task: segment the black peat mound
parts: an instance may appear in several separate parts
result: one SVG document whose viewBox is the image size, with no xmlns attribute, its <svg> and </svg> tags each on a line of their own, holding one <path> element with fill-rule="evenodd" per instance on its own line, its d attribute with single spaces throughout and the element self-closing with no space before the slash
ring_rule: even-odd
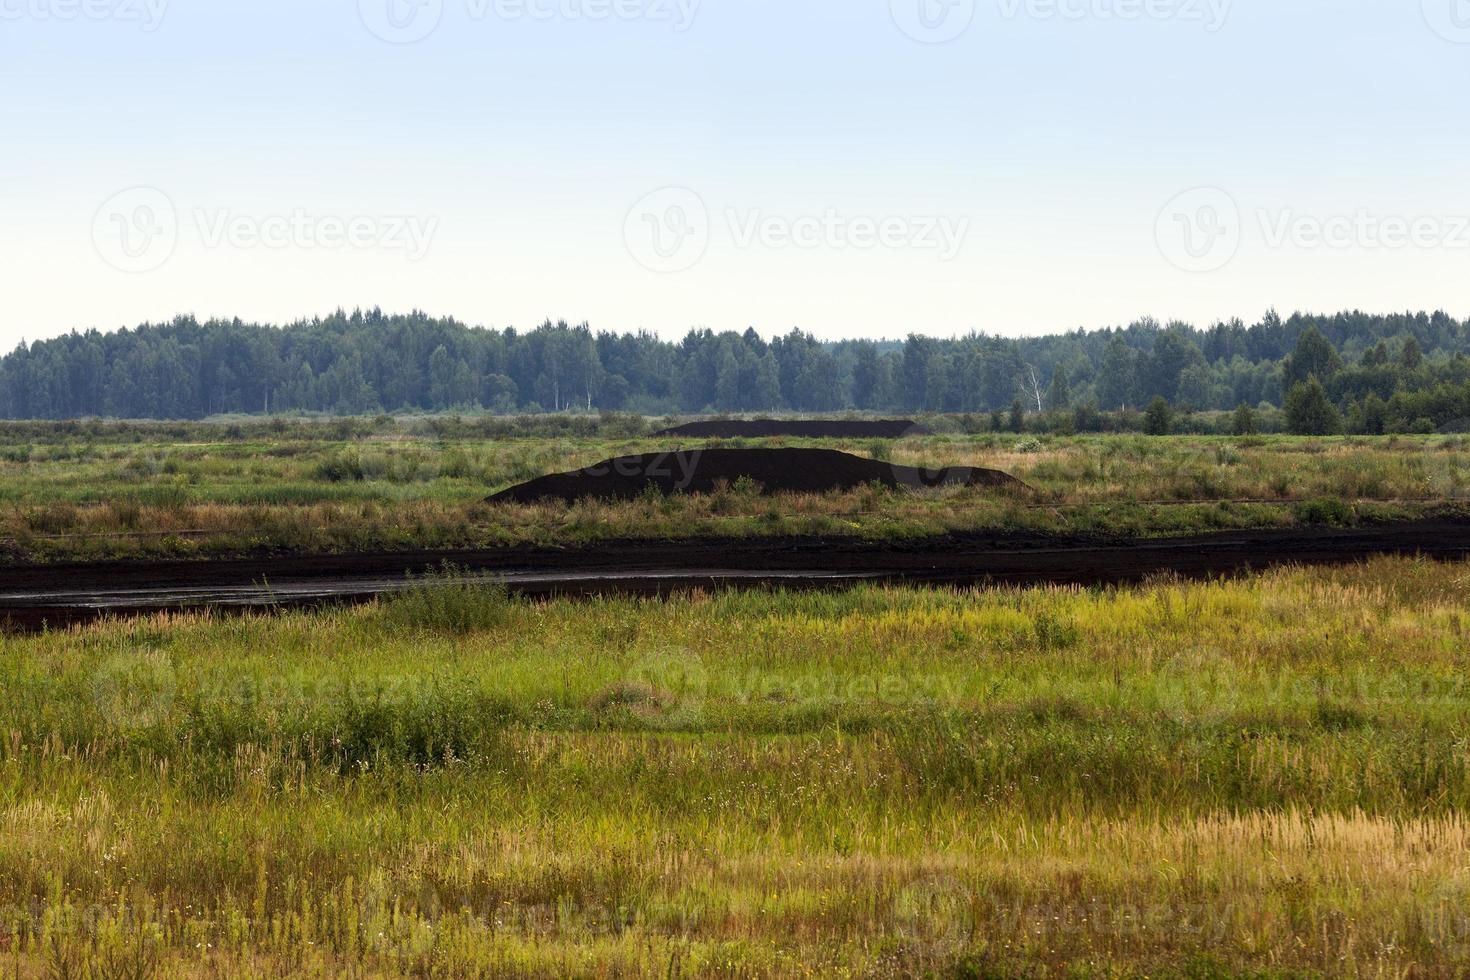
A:
<svg viewBox="0 0 1470 980">
<path fill-rule="evenodd" d="M 928 430 L 910 420 L 874 420 L 870 421 L 830 420 L 786 420 L 758 419 L 754 420 L 715 420 L 694 422 L 656 432 L 654 436 L 681 436 L 703 438 L 765 438 L 788 437 L 823 438 L 877 438 L 890 439 L 928 434 Z"/>
<path fill-rule="evenodd" d="M 653 488 L 666 496 L 679 493 L 708 494 L 744 478 L 754 482 L 762 494 L 791 493 L 826 493 L 877 484 L 893 488 L 919 489 L 958 486 L 1029 490 L 1026 484 L 1005 473 L 988 469 L 961 467 L 930 470 L 887 463 L 832 450 L 812 449 L 711 449 L 620 457 L 579 471 L 545 476 L 506 490 L 487 499 L 492 503 L 529 503 L 551 499 L 572 503 L 585 498 L 620 500 L 634 499 Z"/>
</svg>

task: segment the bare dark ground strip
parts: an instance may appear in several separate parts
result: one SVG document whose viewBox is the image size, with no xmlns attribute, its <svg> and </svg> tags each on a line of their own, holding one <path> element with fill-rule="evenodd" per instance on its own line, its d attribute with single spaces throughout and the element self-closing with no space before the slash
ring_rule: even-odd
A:
<svg viewBox="0 0 1470 980">
<path fill-rule="evenodd" d="M 614 541 L 568 549 L 520 547 L 481 551 L 426 551 L 329 555 L 265 555 L 251 559 L 211 561 L 127 561 L 54 565 L 12 565 L 0 569 L 0 619 L 17 629 L 57 627 L 110 615 L 129 615 L 184 608 L 306 607 L 363 601 L 401 587 L 406 578 L 450 565 L 476 575 L 504 578 L 513 592 L 530 597 L 618 594 L 663 595 L 692 589 L 737 588 L 834 589 L 869 582 L 954 586 L 1059 584 L 1089 586 L 1130 585 L 1164 572 L 1194 578 L 1234 575 L 1285 565 L 1348 564 L 1383 555 L 1415 555 L 1447 561 L 1470 558 L 1470 521 L 1433 520 L 1344 529 L 1260 530 L 1167 539 L 1108 540 L 1019 533 L 964 533 L 896 543 L 817 537 Z"/>
</svg>

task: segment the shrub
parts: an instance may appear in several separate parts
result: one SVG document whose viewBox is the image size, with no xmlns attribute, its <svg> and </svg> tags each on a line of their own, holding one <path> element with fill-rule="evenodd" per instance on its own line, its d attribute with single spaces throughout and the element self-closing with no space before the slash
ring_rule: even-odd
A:
<svg viewBox="0 0 1470 980">
<path fill-rule="evenodd" d="M 378 610 L 381 621 L 389 627 L 454 635 L 466 634 L 491 629 L 503 624 L 510 614 L 511 602 L 503 584 L 473 577 L 463 570 L 447 564 L 441 571 L 412 581 L 406 590 L 380 601 Z"/>
<path fill-rule="evenodd" d="M 1232 434 L 1236 436 L 1250 436 L 1258 434 L 1260 430 L 1260 422 L 1258 414 L 1249 404 L 1242 403 L 1233 412 L 1231 428 Z"/>
<path fill-rule="evenodd" d="M 1303 524 L 1314 525 L 1342 526 L 1352 523 L 1353 509 L 1339 497 L 1322 497 L 1299 503 L 1295 509 L 1297 519 Z"/>
<path fill-rule="evenodd" d="M 316 468 L 316 476 L 323 481 L 335 483 L 352 481 L 359 482 L 366 479 L 360 456 L 355 450 L 347 450 L 320 462 Z"/>
<path fill-rule="evenodd" d="M 1284 407 L 1288 428 L 1292 433 L 1300 435 L 1329 435 L 1341 432 L 1343 427 L 1342 416 L 1329 399 L 1324 388 L 1314 376 L 1306 381 L 1293 386 L 1287 394 Z"/>
<path fill-rule="evenodd" d="M 1173 412 L 1168 403 L 1162 396 L 1156 396 L 1150 403 L 1145 413 L 1144 420 L 1144 431 L 1150 436 L 1164 436 L 1171 433 L 1173 426 Z"/>
</svg>

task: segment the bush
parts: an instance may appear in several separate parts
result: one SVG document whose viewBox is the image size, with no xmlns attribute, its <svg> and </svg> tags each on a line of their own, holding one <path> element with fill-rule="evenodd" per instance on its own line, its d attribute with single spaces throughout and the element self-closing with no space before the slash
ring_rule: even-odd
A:
<svg viewBox="0 0 1470 980">
<path fill-rule="evenodd" d="M 491 629 L 503 624 L 510 614 L 511 601 L 503 584 L 471 577 L 466 571 L 447 564 L 442 571 L 414 580 L 407 590 L 379 601 L 380 620 L 388 627 L 453 635 L 460 635 Z"/>
<path fill-rule="evenodd" d="M 355 451 L 345 451 L 319 463 L 316 468 L 316 476 L 323 481 L 335 483 L 346 482 L 359 482 L 364 480 L 365 476 L 360 455 Z"/>
<path fill-rule="evenodd" d="M 1173 412 L 1168 403 L 1162 396 L 1155 396 L 1147 408 L 1144 418 L 1144 431 L 1150 436 L 1164 436 L 1171 433 L 1173 426 Z"/>
<path fill-rule="evenodd" d="M 1306 525 L 1343 526 L 1353 523 L 1353 510 L 1345 501 L 1335 497 L 1323 497 L 1302 502 L 1296 506 L 1295 513 L 1299 522 Z"/>
<path fill-rule="evenodd" d="M 1258 434 L 1260 430 L 1260 420 L 1255 410 L 1248 404 L 1242 403 L 1235 410 L 1232 416 L 1231 431 L 1234 436 L 1250 436 Z"/>
<path fill-rule="evenodd" d="M 1293 386 L 1287 394 L 1284 407 L 1288 428 L 1292 433 L 1300 435 L 1332 435 L 1342 431 L 1343 421 L 1338 409 L 1332 404 L 1320 382 L 1313 376 L 1306 381 Z"/>
</svg>

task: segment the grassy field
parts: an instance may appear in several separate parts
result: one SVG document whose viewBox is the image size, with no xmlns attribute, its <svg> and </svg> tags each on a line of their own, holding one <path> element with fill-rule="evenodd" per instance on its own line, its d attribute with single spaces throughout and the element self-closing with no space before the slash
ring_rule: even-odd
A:
<svg viewBox="0 0 1470 980">
<path fill-rule="evenodd" d="M 735 493 L 610 505 L 489 506 L 482 501 L 492 492 L 545 473 L 585 466 L 619 454 L 714 445 L 803 445 L 799 442 L 714 442 L 651 438 L 652 421 L 631 418 L 464 422 L 390 419 L 329 422 L 0 425 L 0 547 L 13 560 L 147 556 L 210 557 L 261 550 L 335 550 L 489 546 L 521 542 L 566 543 L 611 537 L 817 533 L 900 538 L 957 529 L 1006 528 L 1152 535 L 1218 529 L 1369 520 L 1470 510 L 1470 436 L 1418 436 L 1317 439 L 1283 437 L 1007 436 L 954 433 L 897 441 L 826 441 L 822 445 L 904 464 L 993 466 L 1011 472 L 1038 489 L 1035 497 L 968 491 L 901 493 L 872 489 L 822 496 L 773 498 Z"/>
<path fill-rule="evenodd" d="M 163 617 L 0 641 L 0 968 L 4 976 L 786 976 L 1454 976 L 1470 961 L 1470 566 L 1388 559 L 1344 570 L 1284 571 L 1225 583 L 1157 582 L 1143 589 L 946 592 L 866 588 L 835 595 L 724 594 L 676 599 L 530 604 L 450 582 L 364 609 L 243 618 Z"/>
</svg>

